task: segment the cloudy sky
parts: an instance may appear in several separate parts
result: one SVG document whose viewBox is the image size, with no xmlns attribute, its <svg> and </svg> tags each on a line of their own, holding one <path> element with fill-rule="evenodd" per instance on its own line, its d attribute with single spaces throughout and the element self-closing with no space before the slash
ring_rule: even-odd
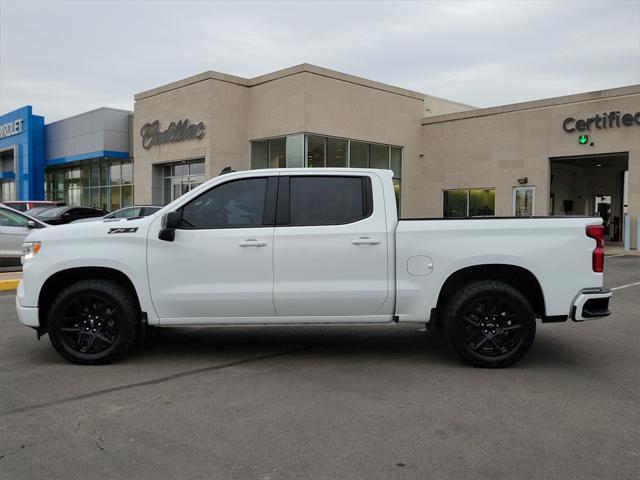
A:
<svg viewBox="0 0 640 480">
<path fill-rule="evenodd" d="M 304 62 L 479 106 L 489 106 L 640 83 L 640 0 L 614 1 L 513 1 L 347 2 L 327 1 L 319 2 L 107 1 L 56 1 L 0 0 L 0 113 L 5 113 L 28 103 L 49 122 L 101 106 L 133 109 L 132 94 L 211 69 L 248 78 Z"/>
</svg>

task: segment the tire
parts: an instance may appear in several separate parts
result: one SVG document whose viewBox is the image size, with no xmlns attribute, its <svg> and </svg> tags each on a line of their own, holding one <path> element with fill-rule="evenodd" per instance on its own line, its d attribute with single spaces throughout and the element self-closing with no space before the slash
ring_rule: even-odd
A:
<svg viewBox="0 0 640 480">
<path fill-rule="evenodd" d="M 48 333 L 53 346 L 63 358 L 78 364 L 106 364 L 123 356 L 131 347 L 137 335 L 140 325 L 139 308 L 135 298 L 129 290 L 113 281 L 101 279 L 91 279 L 77 282 L 64 289 L 53 302 L 47 316 Z"/>
<path fill-rule="evenodd" d="M 508 284 L 498 281 L 484 280 L 467 284 L 454 294 L 445 307 L 443 322 L 445 336 L 451 348 L 471 365 L 486 368 L 502 368 L 512 365 L 522 358 L 531 349 L 536 331 L 535 316 L 530 304 L 521 292 Z"/>
</svg>

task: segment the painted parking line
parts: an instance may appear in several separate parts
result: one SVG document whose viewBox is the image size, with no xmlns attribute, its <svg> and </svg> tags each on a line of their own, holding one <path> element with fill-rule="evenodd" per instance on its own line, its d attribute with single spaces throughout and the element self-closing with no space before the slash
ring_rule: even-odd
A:
<svg viewBox="0 0 640 480">
<path fill-rule="evenodd" d="M 634 286 L 640 286 L 640 281 L 632 283 L 623 285 L 616 287 L 611 288 L 610 290 L 613 291 L 619 290 Z"/>
<path fill-rule="evenodd" d="M 624 256 L 628 255 L 623 253 L 621 254 L 615 254 L 609 255 L 605 255 L 605 258 L 611 258 Z"/>
<path fill-rule="evenodd" d="M 0 291 L 11 291 L 16 290 L 20 282 L 20 279 L 12 279 L 10 280 L 0 280 Z"/>
</svg>

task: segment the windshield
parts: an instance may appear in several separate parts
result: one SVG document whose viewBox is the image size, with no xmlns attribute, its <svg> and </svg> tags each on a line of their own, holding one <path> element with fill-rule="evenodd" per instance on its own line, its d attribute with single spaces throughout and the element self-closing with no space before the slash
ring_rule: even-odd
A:
<svg viewBox="0 0 640 480">
<path fill-rule="evenodd" d="M 32 216 L 36 216 L 47 210 L 54 208 L 53 206 L 44 206 L 42 207 L 37 207 L 27 210 L 25 213 Z"/>
<path fill-rule="evenodd" d="M 58 216 L 65 212 L 67 209 L 67 207 L 55 207 L 57 208 L 53 208 L 47 209 L 41 212 L 39 212 L 38 217 L 43 218 L 53 218 Z"/>
</svg>

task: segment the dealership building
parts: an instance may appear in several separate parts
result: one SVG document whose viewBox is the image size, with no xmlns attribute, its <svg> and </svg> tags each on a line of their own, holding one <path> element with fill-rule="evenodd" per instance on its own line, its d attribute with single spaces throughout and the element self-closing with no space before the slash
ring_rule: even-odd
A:
<svg viewBox="0 0 640 480">
<path fill-rule="evenodd" d="M 44 117 L 33 114 L 31 105 L 0 116 L 0 164 L 1 168 L 0 201 L 21 200 L 51 200 L 64 201 L 72 205 L 96 206 L 108 210 L 114 210 L 133 203 L 133 167 L 130 152 L 130 134 L 131 112 L 109 108 L 98 109 L 45 125 Z"/>
<path fill-rule="evenodd" d="M 392 169 L 402 217 L 524 216 L 598 214 L 605 218 L 609 240 L 637 248 L 640 210 L 640 85 L 481 109 L 464 104 L 305 64 L 250 79 L 210 71 L 136 94 L 133 113 L 104 109 L 82 115 L 113 114 L 111 120 L 97 121 L 93 130 L 98 143 L 70 145 L 72 135 L 79 127 L 54 129 L 72 118 L 44 126 L 43 120 L 25 120 L 22 132 L 1 138 L 3 195 L 38 195 L 112 208 L 132 203 L 166 204 L 229 166 L 237 170 L 273 167 L 367 167 Z M 41 137 L 46 147 L 43 152 L 28 146 L 32 159 L 22 161 L 22 147 L 12 150 L 10 143 L 31 128 L 34 142 Z M 16 131 L 14 112 L 0 117 L 0 131 L 6 123 L 15 125 L 6 131 Z M 53 151 L 52 142 L 69 147 L 63 151 Z M 14 183 L 14 191 L 3 185 Z"/>
</svg>

